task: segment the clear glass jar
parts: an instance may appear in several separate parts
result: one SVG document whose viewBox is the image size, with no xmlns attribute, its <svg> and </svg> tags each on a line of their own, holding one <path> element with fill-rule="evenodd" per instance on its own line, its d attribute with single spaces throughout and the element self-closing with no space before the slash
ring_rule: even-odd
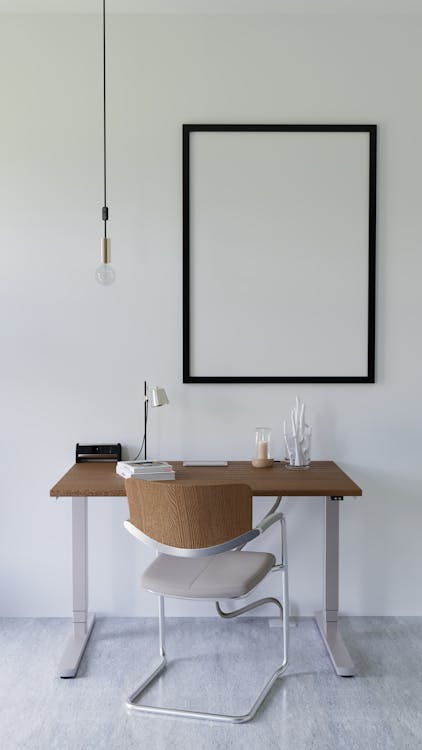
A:
<svg viewBox="0 0 422 750">
<path fill-rule="evenodd" d="M 271 459 L 271 429 L 264 427 L 256 428 L 256 460 L 267 460 Z"/>
</svg>

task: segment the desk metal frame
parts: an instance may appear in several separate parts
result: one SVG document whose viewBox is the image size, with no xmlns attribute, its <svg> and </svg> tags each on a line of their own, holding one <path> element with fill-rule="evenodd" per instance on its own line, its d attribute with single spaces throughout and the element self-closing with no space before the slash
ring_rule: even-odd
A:
<svg viewBox="0 0 422 750">
<path fill-rule="evenodd" d="M 233 476 L 225 480 L 233 483 L 241 480 L 250 485 L 255 496 L 279 495 L 288 496 L 308 495 L 321 496 L 320 483 L 312 480 L 312 473 L 319 479 L 318 469 L 330 468 L 334 478 L 341 481 L 333 482 L 331 477 L 324 484 L 346 489 L 340 495 L 338 491 L 325 495 L 324 532 L 324 582 L 322 610 L 314 616 L 336 673 L 340 676 L 353 676 L 354 665 L 339 632 L 338 619 L 339 589 L 339 506 L 344 496 L 359 496 L 363 491 L 332 462 L 316 462 L 308 473 L 303 472 L 296 487 L 292 485 L 292 472 L 284 470 L 285 477 L 280 479 L 283 466 L 276 467 L 278 491 L 273 491 L 275 486 L 271 469 L 255 470 L 258 474 L 251 474 L 250 464 L 246 462 L 235 462 Z M 75 677 L 95 621 L 95 615 L 88 612 L 88 575 L 87 571 L 88 543 L 88 529 L 87 506 L 88 497 L 125 496 L 123 480 L 114 474 L 114 464 L 96 464 L 94 469 L 87 470 L 87 481 L 72 479 L 72 474 L 80 465 L 76 465 L 49 491 L 52 497 L 72 497 L 72 568 L 73 590 L 73 629 L 60 664 L 59 673 L 62 678 Z M 198 466 L 194 470 L 182 469 L 180 464 L 173 462 L 176 466 L 176 477 L 182 476 L 182 480 L 192 484 L 198 481 Z M 221 481 L 221 470 L 210 473 L 210 467 L 207 467 L 207 475 L 203 481 L 217 483 Z M 92 473 L 101 483 L 90 481 Z"/>
</svg>

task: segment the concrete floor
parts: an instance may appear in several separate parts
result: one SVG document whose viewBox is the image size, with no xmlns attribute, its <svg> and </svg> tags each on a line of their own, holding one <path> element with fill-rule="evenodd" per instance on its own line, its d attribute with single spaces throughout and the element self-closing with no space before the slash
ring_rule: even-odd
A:
<svg viewBox="0 0 422 750">
<path fill-rule="evenodd" d="M 338 678 L 334 671 L 312 620 L 302 620 L 291 631 L 290 664 L 286 675 L 278 681 L 254 721 L 244 725 L 219 725 L 206 722 L 126 714 L 123 701 L 157 662 L 157 628 L 155 620 L 119 619 L 98 619 L 77 678 L 63 681 L 57 675 L 57 666 L 70 628 L 67 619 L 0 619 L 0 750 L 181 750 L 287 749 L 292 750 L 420 750 L 422 746 L 422 618 L 370 618 L 342 618 L 342 632 L 358 671 L 354 678 Z M 245 712 L 274 666 L 280 646 L 280 631 L 260 617 L 226 622 L 216 618 L 168 620 L 167 654 L 178 657 L 158 683 L 149 689 L 147 701 L 200 710 Z"/>
</svg>

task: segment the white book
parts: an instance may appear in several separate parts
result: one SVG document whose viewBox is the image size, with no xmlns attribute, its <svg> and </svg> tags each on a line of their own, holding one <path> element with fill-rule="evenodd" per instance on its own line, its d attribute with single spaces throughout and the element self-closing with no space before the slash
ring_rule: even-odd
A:
<svg viewBox="0 0 422 750">
<path fill-rule="evenodd" d="M 162 473 L 154 475 L 146 474 L 148 475 L 132 475 L 131 478 L 142 481 L 166 481 L 175 479 L 175 472 L 169 472 L 167 473 Z"/>
<path fill-rule="evenodd" d="M 123 466 L 116 466 L 116 473 L 124 478 L 137 478 L 154 481 L 158 481 L 162 479 L 175 479 L 175 473 L 172 469 L 164 471 L 141 473 L 134 473 L 129 469 Z"/>
<path fill-rule="evenodd" d="M 133 474 L 129 471 L 124 468 L 125 467 L 116 466 L 116 474 L 123 477 L 124 478 L 129 478 L 133 476 Z"/>
<path fill-rule="evenodd" d="M 165 473 L 173 471 L 173 466 L 168 467 L 148 468 L 146 469 L 126 467 L 121 467 L 125 470 L 129 472 L 134 475 L 146 475 L 152 473 Z"/>
<path fill-rule="evenodd" d="M 172 466 L 168 462 L 156 459 L 152 460 L 145 460 L 141 459 L 139 460 L 122 460 L 117 462 L 118 465 L 123 465 L 141 467 L 149 468 L 149 467 Z"/>
<path fill-rule="evenodd" d="M 141 462 L 133 461 L 121 461 L 117 463 L 116 472 L 119 473 L 117 469 L 122 469 L 126 472 L 133 474 L 155 473 L 172 471 L 173 469 L 169 463 L 156 461 Z"/>
</svg>

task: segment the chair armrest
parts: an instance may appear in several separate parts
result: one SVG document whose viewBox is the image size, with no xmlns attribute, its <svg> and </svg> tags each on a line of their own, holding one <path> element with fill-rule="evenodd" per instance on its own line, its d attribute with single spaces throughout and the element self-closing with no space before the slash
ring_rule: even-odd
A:
<svg viewBox="0 0 422 750">
<path fill-rule="evenodd" d="M 264 533 L 267 529 L 276 523 L 280 521 L 281 538 L 280 536 L 281 548 L 281 562 L 273 566 L 273 570 L 281 570 L 286 568 L 287 562 L 287 553 L 286 530 L 284 515 L 280 512 L 276 512 L 268 515 L 255 527 L 260 535 Z"/>
<path fill-rule="evenodd" d="M 268 517 L 274 513 L 278 508 L 283 498 L 282 496 L 278 496 L 275 502 L 265 515 L 261 519 L 257 525 L 259 525 Z"/>
<path fill-rule="evenodd" d="M 134 536 L 139 541 L 154 549 L 157 553 L 183 557 L 193 558 L 210 556 L 231 550 L 240 549 L 247 543 L 258 536 L 261 532 L 257 529 L 251 529 L 238 537 L 210 547 L 204 548 L 185 548 L 173 547 L 157 541 L 148 536 L 135 526 L 128 520 L 123 523 L 126 530 Z"/>
<path fill-rule="evenodd" d="M 284 517 L 282 512 L 277 512 L 269 515 L 264 518 L 255 528 L 260 534 L 264 533 L 267 529 L 275 523 L 279 521 L 281 522 Z"/>
<path fill-rule="evenodd" d="M 123 522 L 124 528 L 135 538 L 139 541 L 144 541 L 143 536 L 139 529 L 133 524 L 132 524 L 130 520 L 127 520 Z"/>
</svg>

